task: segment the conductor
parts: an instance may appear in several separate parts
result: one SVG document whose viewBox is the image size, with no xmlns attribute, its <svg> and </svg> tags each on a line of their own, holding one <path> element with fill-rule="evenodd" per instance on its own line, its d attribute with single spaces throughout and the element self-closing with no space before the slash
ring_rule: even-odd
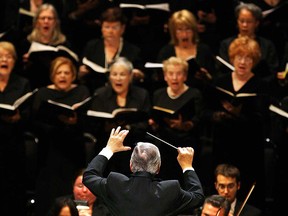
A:
<svg viewBox="0 0 288 216">
<path fill-rule="evenodd" d="M 154 177 L 159 173 L 161 164 L 161 158 L 159 150 L 154 144 L 145 142 L 138 142 L 133 150 L 130 161 L 130 168 L 132 172 L 130 178 L 120 173 L 111 172 L 106 179 L 102 176 L 108 162 L 114 153 L 131 150 L 132 147 L 124 146 L 123 142 L 130 130 L 121 130 L 122 127 L 112 128 L 109 139 L 105 148 L 91 161 L 83 175 L 83 184 L 93 193 L 98 197 L 102 199 L 108 208 L 112 215 L 119 216 L 129 216 L 133 215 L 142 216 L 153 216 L 176 215 L 188 209 L 198 207 L 202 205 L 205 198 L 200 181 L 192 165 L 194 154 L 194 149 L 190 147 L 177 148 L 178 153 L 177 160 L 183 171 L 185 185 L 183 189 L 177 180 L 168 180 L 162 181 Z"/>
</svg>

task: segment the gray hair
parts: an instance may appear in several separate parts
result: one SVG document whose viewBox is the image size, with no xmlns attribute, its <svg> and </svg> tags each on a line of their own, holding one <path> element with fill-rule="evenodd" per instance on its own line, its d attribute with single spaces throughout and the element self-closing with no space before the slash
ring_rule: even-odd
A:
<svg viewBox="0 0 288 216">
<path fill-rule="evenodd" d="M 262 21 L 261 20 L 263 16 L 262 15 L 262 9 L 256 5 L 252 3 L 240 3 L 235 9 L 235 14 L 236 18 L 238 18 L 240 13 L 243 9 L 250 11 L 255 19 L 258 21 Z"/>
<path fill-rule="evenodd" d="M 114 68 L 112 67 L 118 66 L 120 65 L 125 67 L 130 73 L 132 73 L 133 67 L 133 65 L 127 58 L 123 57 L 119 57 L 110 65 L 109 70 L 110 71 Z"/>
<path fill-rule="evenodd" d="M 171 56 L 171 57 L 163 61 L 163 71 L 165 74 L 168 70 L 168 66 L 173 65 L 178 65 L 182 66 L 183 71 L 186 76 L 188 73 L 189 66 L 186 60 L 183 60 L 183 59 L 179 57 Z"/>
<path fill-rule="evenodd" d="M 161 159 L 160 152 L 158 148 L 158 147 L 151 143 L 145 142 L 138 142 L 132 153 L 130 161 L 131 165 L 131 169 L 133 173 L 141 171 L 145 171 L 150 173 L 153 174 L 157 174 L 161 165 Z"/>
</svg>

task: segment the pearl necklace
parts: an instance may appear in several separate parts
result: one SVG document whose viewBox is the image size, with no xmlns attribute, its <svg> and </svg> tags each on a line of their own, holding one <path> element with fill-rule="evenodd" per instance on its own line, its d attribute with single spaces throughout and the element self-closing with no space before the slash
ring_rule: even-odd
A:
<svg viewBox="0 0 288 216">
<path fill-rule="evenodd" d="M 168 96 L 172 99 L 176 99 L 180 97 L 184 92 L 186 92 L 189 87 L 185 84 L 184 83 L 182 90 L 180 91 L 181 92 L 175 95 L 172 91 L 170 87 L 167 88 L 167 92 Z"/>
</svg>

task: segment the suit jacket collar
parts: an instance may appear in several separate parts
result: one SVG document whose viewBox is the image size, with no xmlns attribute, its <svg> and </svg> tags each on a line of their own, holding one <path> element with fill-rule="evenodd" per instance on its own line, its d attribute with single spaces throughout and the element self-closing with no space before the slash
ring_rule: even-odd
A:
<svg viewBox="0 0 288 216">
<path fill-rule="evenodd" d="M 159 178 L 155 178 L 155 175 L 152 174 L 148 172 L 143 171 L 139 171 L 141 172 L 138 172 L 131 174 L 131 177 L 137 177 L 144 178 L 148 178 L 155 181 L 160 181 L 160 180 Z"/>
</svg>

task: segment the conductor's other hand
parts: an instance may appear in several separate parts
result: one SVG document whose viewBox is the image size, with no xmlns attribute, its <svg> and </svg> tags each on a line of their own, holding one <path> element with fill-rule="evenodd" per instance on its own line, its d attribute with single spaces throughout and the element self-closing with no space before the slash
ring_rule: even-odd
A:
<svg viewBox="0 0 288 216">
<path fill-rule="evenodd" d="M 194 155 L 194 149 L 191 147 L 182 147 L 184 148 L 179 147 L 178 149 L 177 147 L 178 154 L 177 158 L 178 162 L 182 169 L 183 170 L 188 168 L 192 168 L 192 164 Z"/>
<path fill-rule="evenodd" d="M 119 126 L 115 129 L 114 127 L 111 131 L 109 139 L 107 143 L 106 148 L 110 149 L 113 153 L 124 151 L 132 150 L 130 149 L 132 148 L 128 146 L 124 146 L 123 142 L 125 138 L 129 132 L 129 130 L 121 130 L 121 127 Z"/>
</svg>

